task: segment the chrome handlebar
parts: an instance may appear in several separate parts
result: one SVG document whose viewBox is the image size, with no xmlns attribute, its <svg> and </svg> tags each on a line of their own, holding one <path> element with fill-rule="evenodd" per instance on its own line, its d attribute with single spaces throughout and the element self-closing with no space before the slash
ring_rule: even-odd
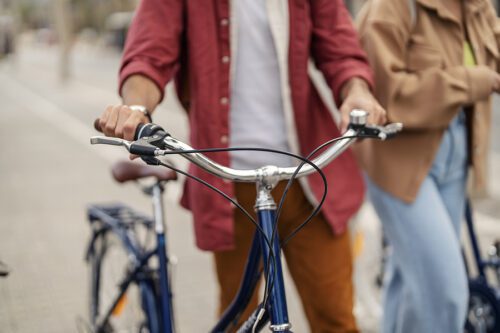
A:
<svg viewBox="0 0 500 333">
<path fill-rule="evenodd" d="M 170 152 L 177 152 L 185 158 L 205 170 L 221 178 L 239 182 L 255 182 L 264 181 L 274 183 L 274 184 L 281 180 L 289 180 L 296 171 L 297 167 L 287 167 L 265 166 L 257 169 L 243 170 L 230 168 L 222 165 L 212 160 L 201 153 L 195 152 L 193 148 L 184 142 L 180 141 L 165 133 L 165 137 L 143 137 L 142 139 L 162 140 L 161 149 L 152 145 L 144 146 L 140 146 L 137 141 L 130 142 L 122 139 L 98 136 L 91 138 L 91 144 L 103 144 L 124 146 L 129 152 L 134 153 L 140 152 L 145 155 L 150 156 L 160 156 L 168 154 Z M 367 112 L 360 110 L 353 110 L 350 115 L 350 125 L 348 130 L 338 140 L 311 162 L 321 169 L 324 167 L 343 152 L 359 137 L 368 137 L 377 138 L 384 140 L 394 135 L 398 132 L 402 130 L 402 124 L 398 123 L 390 124 L 386 126 L 374 126 L 366 125 L 367 116 Z M 301 177 L 306 176 L 316 171 L 312 165 L 305 163 L 295 177 Z"/>
</svg>

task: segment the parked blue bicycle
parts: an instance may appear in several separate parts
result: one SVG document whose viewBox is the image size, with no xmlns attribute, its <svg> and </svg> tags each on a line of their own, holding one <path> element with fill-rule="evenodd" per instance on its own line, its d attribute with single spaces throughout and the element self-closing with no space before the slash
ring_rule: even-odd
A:
<svg viewBox="0 0 500 333">
<path fill-rule="evenodd" d="M 474 224 L 471 203 L 467 201 L 466 210 L 466 217 L 467 229 L 472 251 L 472 262 L 469 263 L 465 260 L 467 271 L 469 278 L 469 305 L 467 321 L 465 327 L 465 333 L 500 333 L 500 240 L 491 245 L 489 252 L 489 257 L 485 259 L 481 254 Z M 498 286 L 494 287 L 492 276 L 488 276 L 487 270 L 491 270 L 493 276 Z M 471 269 L 474 265 L 477 275 L 473 277 Z"/>
<path fill-rule="evenodd" d="M 280 253 L 281 246 L 289 240 L 320 211 L 321 202 L 306 220 L 287 239 L 280 239 L 277 233 L 277 217 L 284 199 L 277 205 L 270 192 L 280 180 L 288 180 L 288 189 L 294 179 L 317 172 L 337 157 L 359 138 L 375 138 L 384 140 L 393 136 L 402 129 L 402 124 L 391 124 L 384 127 L 366 125 L 367 113 L 360 110 L 352 110 L 349 129 L 340 137 L 332 140 L 319 147 L 306 158 L 287 153 L 257 148 L 233 148 L 196 150 L 171 136 L 155 124 L 141 125 L 136 132 L 136 141 L 131 142 L 117 138 L 93 137 L 90 143 L 123 146 L 131 153 L 142 157 L 148 164 L 165 166 L 202 183 L 227 198 L 239 209 L 243 209 L 238 203 L 214 187 L 162 161 L 161 156 L 179 154 L 206 171 L 229 181 L 257 183 L 256 209 L 257 220 L 243 210 L 256 227 L 256 231 L 239 291 L 232 303 L 210 332 L 257 332 L 269 324 L 269 329 L 274 332 L 291 332 L 291 324 L 288 315 Z M 123 206 L 111 207 L 94 206 L 89 209 L 89 218 L 96 227 L 89 248 L 89 257 L 96 258 L 91 261 L 95 281 L 103 280 L 102 263 L 106 257 L 107 246 L 97 245 L 105 234 L 117 236 L 129 257 L 129 264 L 125 276 L 117 286 L 118 291 L 107 308 L 103 308 L 99 298 L 104 291 L 102 287 L 92 289 L 92 304 L 91 308 L 92 328 L 94 333 L 109 332 L 119 332 L 111 323 L 113 313 L 119 312 L 127 289 L 133 284 L 138 286 L 138 304 L 143 318 L 129 331 L 174 333 L 172 300 L 168 275 L 168 256 L 165 249 L 165 239 L 160 195 L 156 195 L 155 220 L 148 219 Z M 261 150 L 290 155 L 302 161 L 298 166 L 284 168 L 273 166 L 266 166 L 251 170 L 237 170 L 219 164 L 206 157 L 207 153 L 230 150 Z M 248 303 L 263 273 L 265 278 L 265 290 L 262 302 L 240 327 L 235 327 Z M 153 229 L 156 236 L 156 243 L 151 251 L 138 245 L 134 226 L 141 224 L 147 229 Z M 157 257 L 160 261 L 156 268 L 150 264 L 153 257 Z M 162 189 L 158 184 L 150 192 L 159 194 Z M 323 152 L 311 161 L 312 155 L 325 148 Z"/>
<path fill-rule="evenodd" d="M 151 185 L 142 187 L 142 191 L 152 198 L 154 213 L 153 219 L 144 215 L 128 206 L 122 204 L 92 205 L 88 207 L 87 212 L 92 231 L 86 257 L 90 267 L 90 290 L 89 315 L 92 332 L 161 332 L 160 328 L 168 325 L 173 327 L 173 320 L 170 296 L 169 268 L 166 247 L 162 198 L 166 183 L 176 179 L 176 173 L 170 170 L 121 160 L 112 167 L 112 175 L 117 182 L 124 183 L 152 177 L 156 181 Z M 160 294 L 169 296 L 161 299 L 156 296 Z"/>
</svg>

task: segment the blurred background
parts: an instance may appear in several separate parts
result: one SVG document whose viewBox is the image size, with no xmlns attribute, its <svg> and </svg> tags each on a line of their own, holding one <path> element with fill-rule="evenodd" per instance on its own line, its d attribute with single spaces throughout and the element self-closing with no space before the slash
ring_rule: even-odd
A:
<svg viewBox="0 0 500 333">
<path fill-rule="evenodd" d="M 144 212 L 151 212 L 150 203 L 134 185 L 119 186 L 111 180 L 109 168 L 115 160 L 128 158 L 125 151 L 115 147 L 90 146 L 89 137 L 97 134 L 93 129 L 93 121 L 107 105 L 119 102 L 116 85 L 121 51 L 137 0 L 0 0 L 0 169 L 0 261 L 9 264 L 10 276 L 0 279 L 0 333 L 46 332 L 55 333 L 78 332 L 78 324 L 87 319 L 88 305 L 87 289 L 88 273 L 84 259 L 90 229 L 86 220 L 85 209 L 89 203 L 122 201 Z M 168 232 L 171 252 L 179 258 L 174 275 L 176 317 L 180 332 L 204 332 L 215 320 L 217 294 L 210 255 L 195 249 L 189 213 L 177 207 L 181 186 L 181 182 L 168 186 L 166 198 Z M 364 332 L 376 332 L 380 311 L 375 283 L 379 268 L 381 248 L 379 225 L 368 202 L 352 227 L 356 253 L 357 317 Z M 496 98 L 492 147 L 490 196 L 477 201 L 476 215 L 480 230 L 482 248 L 486 250 L 493 240 L 500 236 L 500 106 Z M 165 101 L 155 115 L 155 121 L 167 127 L 172 134 L 182 140 L 187 139 L 187 117 L 169 88 Z M 293 286 L 288 279 L 290 313 L 295 332 L 307 332 L 306 324 Z M 352 1 L 347 4 L 354 14 L 363 1 Z M 185 161 L 175 160 L 177 164 L 184 167 Z"/>
</svg>

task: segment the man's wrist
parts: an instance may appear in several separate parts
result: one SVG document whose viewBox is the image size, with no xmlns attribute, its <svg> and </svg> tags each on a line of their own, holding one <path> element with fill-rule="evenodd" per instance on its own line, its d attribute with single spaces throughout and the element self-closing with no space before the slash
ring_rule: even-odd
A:
<svg viewBox="0 0 500 333">
<path fill-rule="evenodd" d="M 351 93 L 358 91 L 371 93 L 370 92 L 370 87 L 368 83 L 363 79 L 358 77 L 354 77 L 350 79 L 345 83 L 344 84 L 341 89 L 341 96 L 343 102 Z"/>
</svg>

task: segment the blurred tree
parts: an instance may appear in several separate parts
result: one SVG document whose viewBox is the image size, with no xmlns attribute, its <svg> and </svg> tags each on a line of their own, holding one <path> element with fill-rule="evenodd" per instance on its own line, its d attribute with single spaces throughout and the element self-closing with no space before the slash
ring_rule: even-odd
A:
<svg viewBox="0 0 500 333">
<path fill-rule="evenodd" d="M 55 25 L 61 50 L 60 55 L 59 72 L 60 76 L 63 81 L 68 79 L 70 75 L 70 63 L 71 49 L 73 42 L 74 34 L 86 28 L 91 28 L 99 32 L 103 32 L 105 28 L 105 23 L 108 16 L 115 12 L 132 11 L 136 5 L 136 0 L 53 0 L 54 10 Z"/>
<path fill-rule="evenodd" d="M 60 49 L 59 70 L 59 75 L 61 80 L 64 81 L 68 80 L 70 76 L 70 55 L 73 38 L 73 28 L 71 24 L 71 13 L 69 4 L 69 0 L 53 0 L 55 23 L 59 44 Z"/>
<path fill-rule="evenodd" d="M 99 32 L 104 31 L 106 19 L 112 14 L 118 12 L 126 12 L 133 11 L 137 4 L 137 0 L 71 0 L 73 14 L 76 23 L 75 30 L 78 31 L 85 28 L 92 28 Z"/>
</svg>

